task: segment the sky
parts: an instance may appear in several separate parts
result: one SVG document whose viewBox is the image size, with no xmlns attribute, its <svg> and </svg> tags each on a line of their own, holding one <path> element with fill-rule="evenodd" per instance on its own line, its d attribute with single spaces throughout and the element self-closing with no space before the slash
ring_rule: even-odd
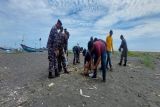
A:
<svg viewBox="0 0 160 107">
<path fill-rule="evenodd" d="M 142 51 L 160 51 L 160 0 L 0 0 L 0 47 L 10 47 L 14 48 L 16 47 L 20 47 L 19 43 L 22 43 L 22 39 L 24 39 L 23 43 L 29 46 L 38 48 L 40 47 L 39 38 L 42 38 L 41 45 L 45 48 L 47 43 L 49 33 L 51 29 L 55 24 L 58 18 L 62 21 L 63 27 L 67 29 L 70 33 L 69 44 L 69 49 L 73 49 L 71 48 L 78 43 L 83 47 L 87 47 L 87 44 L 91 36 L 99 38 L 105 40 L 111 28 L 113 31 L 113 41 L 114 49 L 117 50 L 121 42 L 120 37 L 121 33 L 125 37 L 128 45 L 129 50 Z"/>
</svg>

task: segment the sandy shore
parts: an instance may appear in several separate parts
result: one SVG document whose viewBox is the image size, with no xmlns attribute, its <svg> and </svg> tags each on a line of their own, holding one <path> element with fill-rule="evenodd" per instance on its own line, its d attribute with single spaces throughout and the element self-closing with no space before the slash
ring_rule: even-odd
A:
<svg viewBox="0 0 160 107">
<path fill-rule="evenodd" d="M 69 74 L 64 74 L 62 73 L 60 77 L 51 80 L 47 78 L 48 72 L 47 73 L 48 67 L 47 53 L 29 53 L 7 54 L 0 54 L 0 107 L 62 107 L 160 107 L 160 58 L 158 55 L 154 61 L 155 66 L 154 70 L 144 66 L 138 58 L 134 57 L 129 57 L 128 66 L 126 67 L 121 67 L 116 64 L 119 62 L 119 58 L 116 54 L 112 57 L 113 67 L 113 72 L 107 71 L 107 78 L 106 83 L 101 83 L 101 72 L 98 72 L 98 79 L 93 79 L 84 77 L 80 74 L 83 70 L 83 58 L 81 55 L 81 64 L 73 66 L 72 63 L 72 55 L 69 56 L 69 64 L 68 68 L 71 73 Z"/>
</svg>

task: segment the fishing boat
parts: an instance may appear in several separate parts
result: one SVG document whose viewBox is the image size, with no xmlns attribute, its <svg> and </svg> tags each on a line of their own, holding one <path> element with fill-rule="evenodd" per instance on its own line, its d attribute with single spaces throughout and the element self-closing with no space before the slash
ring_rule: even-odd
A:
<svg viewBox="0 0 160 107">
<path fill-rule="evenodd" d="M 24 50 L 27 52 L 43 52 L 43 50 L 41 49 L 32 48 L 23 44 L 21 44 L 21 46 L 23 49 Z"/>
</svg>

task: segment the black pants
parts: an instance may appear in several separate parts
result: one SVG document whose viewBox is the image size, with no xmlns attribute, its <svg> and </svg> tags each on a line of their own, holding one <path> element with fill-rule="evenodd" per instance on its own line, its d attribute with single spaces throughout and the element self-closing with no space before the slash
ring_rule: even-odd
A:
<svg viewBox="0 0 160 107">
<path fill-rule="evenodd" d="M 66 70 L 66 60 L 64 55 L 64 51 L 62 49 L 60 50 L 59 50 L 58 63 L 58 70 L 61 71 L 62 70 L 62 66 L 65 72 Z"/>
<path fill-rule="evenodd" d="M 121 64 L 123 60 L 124 57 L 124 62 L 126 65 L 127 59 L 127 51 L 122 51 L 120 61 Z"/>
</svg>

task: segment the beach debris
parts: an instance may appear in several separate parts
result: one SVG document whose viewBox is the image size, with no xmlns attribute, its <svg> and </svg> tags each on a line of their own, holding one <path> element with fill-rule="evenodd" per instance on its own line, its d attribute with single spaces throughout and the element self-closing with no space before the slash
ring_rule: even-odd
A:
<svg viewBox="0 0 160 107">
<path fill-rule="evenodd" d="M 69 104 L 68 107 L 71 107 Z"/>
<path fill-rule="evenodd" d="M 4 68 L 5 69 L 7 69 L 6 65 Z"/>
<path fill-rule="evenodd" d="M 83 94 L 82 89 L 80 89 L 80 95 L 84 97 L 89 98 L 91 96 L 85 95 Z"/>
<path fill-rule="evenodd" d="M 89 90 L 94 90 L 95 89 L 96 91 L 97 87 L 95 86 L 91 87 L 90 86 Z"/>
<path fill-rule="evenodd" d="M 47 86 L 51 87 L 56 84 L 52 83 L 51 83 Z"/>
<path fill-rule="evenodd" d="M 28 98 L 23 96 L 19 98 L 17 102 L 18 105 L 21 106 L 27 103 L 28 101 L 27 102 Z"/>
<path fill-rule="evenodd" d="M 132 76 L 130 76 L 130 78 L 135 78 Z"/>
<path fill-rule="evenodd" d="M 159 96 L 160 98 L 160 95 L 158 95 Z"/>
</svg>

